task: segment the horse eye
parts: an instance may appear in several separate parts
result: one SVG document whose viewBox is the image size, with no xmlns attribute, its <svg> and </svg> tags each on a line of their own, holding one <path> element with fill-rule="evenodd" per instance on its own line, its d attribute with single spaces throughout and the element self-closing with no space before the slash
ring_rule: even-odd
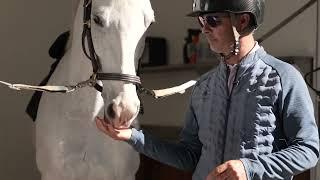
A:
<svg viewBox="0 0 320 180">
<path fill-rule="evenodd" d="M 104 26 L 103 22 L 99 16 L 95 15 L 94 15 L 93 19 L 96 24 L 102 27 Z"/>
</svg>

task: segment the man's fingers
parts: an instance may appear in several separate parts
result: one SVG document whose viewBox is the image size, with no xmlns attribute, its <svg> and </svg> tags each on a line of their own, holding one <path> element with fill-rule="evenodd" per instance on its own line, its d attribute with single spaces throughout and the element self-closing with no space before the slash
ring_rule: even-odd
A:
<svg viewBox="0 0 320 180">
<path fill-rule="evenodd" d="M 101 117 L 96 117 L 96 120 L 97 118 L 100 122 L 101 120 L 101 123 L 105 126 L 107 126 L 109 124 L 107 120 L 103 119 L 99 118 Z"/>
<path fill-rule="evenodd" d="M 109 135 L 113 136 L 119 132 L 116 132 L 112 126 L 112 125 L 109 124 L 102 119 L 97 117 L 96 120 L 96 124 L 98 128 L 99 129 L 105 133 Z"/>
<path fill-rule="evenodd" d="M 228 170 L 228 166 L 223 165 L 223 166 L 221 165 L 219 166 L 213 171 L 208 175 L 206 180 L 225 180 L 230 178 L 231 176 L 230 172 Z"/>
<path fill-rule="evenodd" d="M 108 133 L 109 135 L 109 133 L 107 128 L 108 127 L 103 124 L 103 120 L 99 119 L 101 118 L 96 118 L 95 123 L 96 121 L 96 126 L 97 126 L 99 130 L 105 133 Z"/>
<path fill-rule="evenodd" d="M 220 165 L 217 167 L 216 168 L 214 172 L 215 177 L 216 176 L 222 173 L 227 170 L 228 166 L 228 165 L 229 164 L 225 163 L 221 165 Z"/>
<path fill-rule="evenodd" d="M 131 129 L 124 129 L 118 130 L 120 129 L 115 129 L 112 125 L 105 121 L 105 120 L 98 117 L 97 117 L 95 121 L 96 121 L 96 125 L 99 130 L 107 135 L 112 138 L 116 140 L 126 140 L 130 139 L 132 131 Z"/>
<path fill-rule="evenodd" d="M 229 169 L 226 170 L 219 174 L 213 176 L 215 177 L 212 179 L 217 180 L 228 180 L 226 179 L 230 180 L 229 179 L 231 176 L 230 171 L 227 170 Z"/>
</svg>

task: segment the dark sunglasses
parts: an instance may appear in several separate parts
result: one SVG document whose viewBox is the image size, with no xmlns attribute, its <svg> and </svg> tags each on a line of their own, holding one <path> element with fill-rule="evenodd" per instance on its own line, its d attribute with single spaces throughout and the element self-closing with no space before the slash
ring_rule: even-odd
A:
<svg viewBox="0 0 320 180">
<path fill-rule="evenodd" d="M 198 21 L 201 27 L 203 27 L 205 24 L 206 23 L 211 27 L 215 28 L 216 27 L 222 24 L 222 19 L 223 17 L 227 17 L 226 15 L 222 16 L 216 15 L 204 15 L 202 16 L 198 16 Z"/>
</svg>

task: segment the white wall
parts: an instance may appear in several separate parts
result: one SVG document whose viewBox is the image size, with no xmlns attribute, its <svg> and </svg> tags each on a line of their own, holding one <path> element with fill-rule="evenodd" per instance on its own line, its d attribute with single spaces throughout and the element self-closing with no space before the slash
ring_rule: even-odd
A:
<svg viewBox="0 0 320 180">
<path fill-rule="evenodd" d="M 320 67 L 320 4 L 318 0 L 317 9 L 317 24 L 316 22 L 317 28 L 317 47 L 316 45 L 317 51 L 317 62 L 315 63 L 317 67 Z M 320 77 L 320 73 L 319 70 L 316 74 L 316 80 L 315 87 L 317 87 L 317 89 L 320 89 L 320 81 L 319 83 Z M 312 171 L 312 176 L 314 177 L 320 177 L 320 165 L 318 165 L 316 169 L 317 170 Z M 319 102 L 317 103 L 318 107 L 319 107 Z M 318 124 L 319 126 L 319 121 Z M 314 178 L 316 179 L 318 178 Z"/>
<path fill-rule="evenodd" d="M 50 65 L 53 61 L 49 57 L 47 52 L 50 45 L 59 33 L 66 30 L 71 18 L 70 10 L 71 6 L 71 2 L 63 0 L 34 0 L 30 1 L 14 0 L 6 0 L 1 2 L 0 11 L 1 22 L 0 35 L 0 57 L 1 61 L 0 72 L 0 80 L 13 82 L 37 84 L 49 71 Z M 0 88 L 0 117 L 1 121 L 0 130 L 0 180 L 18 180 L 22 179 L 29 180 L 36 180 L 40 178 L 36 168 L 35 161 L 35 152 L 32 139 L 34 124 L 31 120 L 24 112 L 27 103 L 31 96 L 31 92 L 16 92 L 9 90 L 1 85 Z"/>
<path fill-rule="evenodd" d="M 316 50 L 316 9 L 317 5 L 315 4 L 312 6 L 279 31 L 264 42 L 262 44 L 266 49 L 268 51 L 274 55 L 279 56 L 315 56 Z M 300 8 L 310 0 L 267 0 L 266 3 L 265 22 L 257 32 L 255 37 L 259 37 L 270 30 L 272 28 L 277 25 L 283 20 L 289 16 L 294 12 Z"/>
</svg>

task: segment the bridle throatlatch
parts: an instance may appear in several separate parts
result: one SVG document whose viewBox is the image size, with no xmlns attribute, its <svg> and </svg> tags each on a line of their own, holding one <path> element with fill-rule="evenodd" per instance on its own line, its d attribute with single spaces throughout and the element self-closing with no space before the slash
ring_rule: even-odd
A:
<svg viewBox="0 0 320 180">
<path fill-rule="evenodd" d="M 170 88 L 157 90 L 150 90 L 142 86 L 141 81 L 139 76 L 127 74 L 117 73 L 102 73 L 102 66 L 98 56 L 95 51 L 91 31 L 91 20 L 92 0 L 84 0 L 83 9 L 84 9 L 83 20 L 82 44 L 82 48 L 85 55 L 92 63 L 93 73 L 88 80 L 80 82 L 75 85 L 57 86 L 45 85 L 47 86 L 35 86 L 23 84 L 12 84 L 4 81 L 0 81 L 0 84 L 6 85 L 10 88 L 16 90 L 23 90 L 42 91 L 54 93 L 70 93 L 75 91 L 80 88 L 87 87 L 94 87 L 98 91 L 102 92 L 103 88 L 98 82 L 98 80 L 106 80 L 121 81 L 133 84 L 137 86 L 137 92 L 140 94 L 144 93 L 151 96 L 155 98 L 159 98 L 169 96 L 178 93 L 184 93 L 186 89 L 194 85 L 197 82 L 194 80 L 189 81 L 181 85 Z M 139 61 L 138 66 L 137 74 L 139 74 L 139 69 L 140 63 Z M 88 48 L 89 54 L 87 51 Z"/>
<path fill-rule="evenodd" d="M 225 61 L 231 58 L 232 56 L 237 55 L 239 54 L 240 50 L 240 35 L 235 26 L 236 22 L 236 18 L 235 14 L 231 13 L 229 13 L 231 21 L 233 34 L 234 38 L 234 42 L 232 46 L 231 47 L 232 49 L 229 54 L 225 55 L 221 53 L 220 54 L 222 60 Z"/>
</svg>

